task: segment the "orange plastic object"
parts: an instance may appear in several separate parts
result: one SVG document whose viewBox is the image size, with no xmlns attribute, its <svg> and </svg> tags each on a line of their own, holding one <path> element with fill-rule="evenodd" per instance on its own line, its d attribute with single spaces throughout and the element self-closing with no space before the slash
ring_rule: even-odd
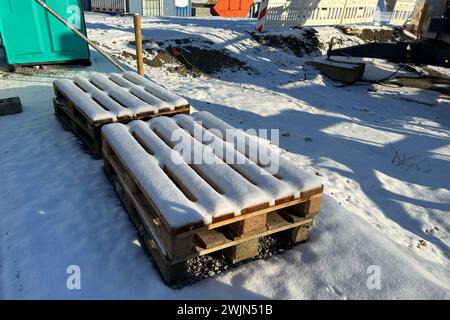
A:
<svg viewBox="0 0 450 320">
<path fill-rule="evenodd" d="M 246 17 L 249 11 L 250 7 L 254 0 L 219 0 L 215 6 L 211 10 L 212 14 L 214 15 L 226 17 Z"/>
</svg>

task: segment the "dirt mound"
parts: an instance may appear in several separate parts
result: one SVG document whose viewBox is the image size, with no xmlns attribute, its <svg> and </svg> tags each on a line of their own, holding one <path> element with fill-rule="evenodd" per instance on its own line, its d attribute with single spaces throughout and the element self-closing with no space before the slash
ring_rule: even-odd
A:
<svg viewBox="0 0 450 320">
<path fill-rule="evenodd" d="M 189 72 L 185 65 L 180 64 L 176 57 L 167 51 L 159 50 L 153 58 L 149 58 L 148 56 L 144 54 L 143 60 L 146 65 L 156 68 L 164 68 L 170 72 L 175 72 L 183 76 L 187 76 Z M 132 59 L 132 60 L 136 61 L 136 54 L 124 50 L 121 54 L 123 57 Z"/>
<path fill-rule="evenodd" d="M 302 57 L 310 54 L 319 52 L 319 47 L 320 43 L 317 37 L 317 31 L 310 29 L 302 29 L 298 36 L 294 35 L 270 34 L 265 35 L 256 33 L 255 32 L 251 33 L 252 37 L 259 43 L 266 46 L 278 49 L 281 49 L 287 52 L 290 52 L 297 56 Z"/>
<path fill-rule="evenodd" d="M 402 38 L 402 34 L 401 30 L 396 28 L 390 29 L 385 28 L 381 29 L 372 29 L 368 28 L 364 29 L 360 28 L 354 28 L 342 27 L 341 29 L 345 34 L 358 37 L 366 43 L 373 42 L 394 42 Z"/>
<path fill-rule="evenodd" d="M 195 39 L 191 38 L 170 40 L 163 42 L 154 42 L 150 40 L 144 40 L 144 63 L 150 67 L 164 68 L 171 72 L 176 72 L 181 75 L 185 76 L 189 74 L 196 76 L 203 74 L 211 75 L 226 70 L 234 72 L 241 70 L 245 70 L 248 72 L 253 72 L 252 68 L 248 67 L 246 63 L 232 56 L 225 50 L 219 50 L 211 48 L 212 42 L 208 41 L 199 42 Z M 124 50 L 121 55 L 128 58 L 136 59 L 136 54 Z M 130 41 L 129 45 L 135 47 L 134 41 Z"/>
<path fill-rule="evenodd" d="M 213 74 L 225 70 L 229 70 L 233 72 L 241 69 L 250 71 L 250 68 L 246 66 L 246 64 L 240 60 L 231 56 L 223 50 L 207 49 L 191 46 L 185 46 L 181 47 L 181 54 L 179 61 L 187 66 L 207 74 Z"/>
</svg>

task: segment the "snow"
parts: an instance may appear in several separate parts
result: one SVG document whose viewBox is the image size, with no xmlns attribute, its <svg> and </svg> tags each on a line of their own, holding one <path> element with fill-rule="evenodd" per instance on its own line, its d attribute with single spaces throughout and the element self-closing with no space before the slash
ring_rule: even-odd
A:
<svg viewBox="0 0 450 320">
<path fill-rule="evenodd" d="M 173 93 L 153 82 L 143 78 L 134 72 L 129 71 L 120 74 L 116 73 L 105 75 L 96 72 L 87 79 L 81 77 L 77 77 L 72 81 L 65 79 L 61 79 L 55 80 L 54 85 L 70 99 L 74 104 L 80 108 L 87 117 L 93 121 L 108 120 L 117 121 L 117 118 L 126 117 L 135 117 L 148 112 L 158 113 L 162 110 L 173 110 L 177 107 L 190 105 L 187 100 Z"/>
<path fill-rule="evenodd" d="M 189 105 L 187 100 L 175 94 L 160 86 L 154 82 L 140 76 L 133 72 L 125 72 L 123 75 L 124 78 L 132 82 L 145 88 L 145 90 L 149 92 L 156 97 L 157 97 L 175 107 L 180 107 Z"/>
<path fill-rule="evenodd" d="M 133 112 L 129 109 L 125 108 L 114 100 L 109 97 L 105 91 L 101 90 L 87 79 L 78 77 L 73 80 L 73 85 L 77 86 L 81 88 L 90 95 L 93 101 L 97 103 L 96 108 L 92 110 L 92 113 L 95 114 L 97 119 L 102 117 L 96 114 L 98 113 L 102 114 L 102 112 L 97 105 L 101 107 L 110 111 L 114 116 L 114 120 L 117 120 L 117 116 L 119 118 L 128 116 L 130 119 L 134 116 Z M 84 103 L 75 104 L 80 108 L 85 109 L 93 102 L 92 101 Z M 88 118 L 92 119 L 92 115 Z"/>
<path fill-rule="evenodd" d="M 354 69 L 358 68 L 358 65 L 354 64 L 345 63 L 340 61 L 326 60 L 322 60 L 321 62 L 328 65 L 333 66 L 340 67 L 346 69 Z"/>
<path fill-rule="evenodd" d="M 149 93 L 143 88 L 134 84 L 126 79 L 124 75 L 113 73 L 109 75 L 109 79 L 120 86 L 128 89 L 131 94 L 144 101 L 150 105 L 151 110 L 158 114 L 158 110 L 167 109 L 173 110 L 174 106 L 168 103 Z M 145 112 L 144 109 L 140 112 Z"/>
<path fill-rule="evenodd" d="M 138 137 L 152 153 L 158 161 L 160 167 L 163 168 L 180 182 L 192 193 L 195 198 L 195 207 L 205 223 L 212 223 L 213 214 L 219 216 L 221 210 L 223 215 L 237 210 L 236 205 L 220 194 L 215 190 L 201 177 L 183 160 L 182 156 L 175 152 L 150 129 L 149 124 L 141 121 L 134 121 L 130 126 L 130 132 Z M 163 208 L 160 211 L 169 216 L 171 221 L 180 226 L 187 223 L 178 220 L 178 212 L 173 212 L 172 208 Z M 169 190 L 177 187 L 173 183 L 165 188 Z M 192 220 L 190 223 L 194 223 L 199 221 Z M 183 202 L 177 206 L 179 207 L 184 203 Z M 144 186 L 147 182 L 143 181 Z"/>
<path fill-rule="evenodd" d="M 436 92 L 409 88 L 390 88 L 380 85 L 339 87 L 305 64 L 307 59 L 293 56 L 290 52 L 259 46 L 246 31 L 254 31 L 254 20 L 238 19 L 143 18 L 143 37 L 160 41 L 190 38 L 201 47 L 204 39 L 212 41 L 214 48 L 226 50 L 255 69 L 258 73 L 224 71 L 209 77 L 183 77 L 175 73 L 146 66 L 146 75 L 191 102 L 193 109 L 208 112 L 237 128 L 280 128 L 280 145 L 285 156 L 309 173 L 319 174 L 325 190 L 322 208 L 314 223 L 309 242 L 268 260 L 252 262 L 180 290 L 172 290 L 163 284 L 158 273 L 136 240 L 136 232 L 104 174 L 101 161 L 96 161 L 86 154 L 75 137 L 62 129 L 52 110 L 52 82 L 56 79 L 88 77 L 94 72 L 106 74 L 116 71 L 99 55 L 92 51 L 93 64 L 90 68 L 66 67 L 62 69 L 26 72 L 12 75 L 0 72 L 0 97 L 20 95 L 24 109 L 22 114 L 0 117 L 0 298 L 89 299 L 97 298 L 178 299 L 187 298 L 224 299 L 446 299 L 450 298 L 449 238 L 450 188 L 450 112 L 448 98 Z M 87 14 L 89 38 L 101 43 L 112 55 L 119 56 L 123 50 L 133 51 L 127 43 L 133 39 L 131 18 Z M 392 73 L 399 65 L 370 60 L 363 78 L 373 79 Z M 81 270 L 81 290 L 67 290 L 67 268 L 77 264 Z M 380 267 L 381 289 L 369 289 L 367 268 L 374 265 Z M 317 27 L 319 39 L 324 40 L 324 50 L 329 35 L 339 31 Z M 396 153 L 401 159 L 413 157 L 406 166 L 396 159 Z M 358 43 L 353 37 L 346 37 L 343 44 Z M 133 61 L 123 58 L 122 63 L 135 67 Z"/>
<path fill-rule="evenodd" d="M 155 108 L 149 105 L 137 97 L 131 94 L 127 91 L 122 89 L 122 87 L 111 81 L 109 79 L 106 75 L 94 74 L 90 79 L 91 82 L 98 87 L 108 94 L 111 98 L 117 101 L 125 107 L 131 110 L 136 115 L 150 111 L 154 111 Z"/>
<path fill-rule="evenodd" d="M 235 149 L 235 145 L 218 138 L 212 132 L 219 127 L 212 127 L 211 132 L 200 126 L 199 124 L 194 122 L 191 118 L 198 119 L 203 112 L 196 112 L 190 117 L 183 115 L 178 115 L 174 117 L 178 125 L 189 132 L 191 135 L 195 136 L 196 132 L 201 132 L 201 143 L 208 144 L 216 156 L 222 160 L 227 162 L 231 167 L 267 193 L 274 199 L 270 202 L 274 204 L 273 200 L 285 198 L 291 196 L 298 198 L 302 191 L 314 189 L 316 187 L 320 187 L 320 180 L 316 178 L 317 185 L 309 188 L 305 188 L 301 185 L 290 183 L 289 179 L 301 173 L 303 174 L 302 183 L 310 176 L 296 166 L 297 171 L 291 176 L 286 177 L 288 180 L 280 180 L 278 174 L 276 178 L 269 174 L 261 174 L 265 168 L 260 166 Z M 279 157 L 279 152 L 275 151 L 277 156 Z M 274 160 L 280 160 L 278 158 Z"/>
<path fill-rule="evenodd" d="M 206 143 L 213 135 L 214 130 L 232 129 L 236 138 L 243 134 L 244 138 L 235 139 L 248 143 L 254 138 L 230 126 L 206 111 L 193 113 L 192 118 L 205 121 L 208 130 L 202 132 L 202 136 L 209 136 L 208 140 L 197 140 L 194 128 L 194 122 L 188 115 L 178 115 L 172 118 L 166 117 L 153 118 L 146 123 L 142 121 L 134 121 L 126 126 L 118 123 L 106 125 L 102 128 L 102 133 L 130 173 L 151 199 L 161 216 L 171 228 L 176 229 L 184 226 L 197 224 L 200 220 L 207 224 L 212 223 L 214 219 L 232 213 L 237 217 L 245 209 L 264 204 L 275 205 L 276 200 L 290 197 L 299 198 L 302 191 L 307 191 L 321 186 L 320 179 L 306 172 L 280 154 L 273 146 L 271 161 L 276 161 L 277 170 L 275 175 L 261 174 L 262 168 L 241 154 L 240 163 L 234 158 L 228 158 L 226 152 L 218 156 L 225 145 L 234 148 L 229 152 L 237 153 L 236 145 L 227 143 L 216 136 L 214 143 L 220 148 L 216 149 Z M 178 142 L 183 142 L 182 148 L 177 148 Z M 192 193 L 195 198 L 190 198 L 186 192 Z M 265 154 L 264 145 L 258 144 Z M 177 181 L 180 187 L 170 180 Z M 305 186 L 313 186 L 306 190 Z"/>
<path fill-rule="evenodd" d="M 115 115 L 111 112 L 102 108 L 101 106 L 92 99 L 90 95 L 83 91 L 80 87 L 76 86 L 73 82 L 66 79 L 59 79 L 54 82 L 55 89 L 57 88 L 66 95 L 66 97 L 80 109 L 87 117 L 93 121 L 97 121 L 101 120 L 110 119 L 113 121 L 117 119 Z"/>
<path fill-rule="evenodd" d="M 269 161 L 274 157 L 274 161 L 270 161 L 264 166 L 259 165 L 268 172 L 264 175 L 258 174 L 251 175 L 249 179 L 260 179 L 272 170 L 274 170 L 273 175 L 277 179 L 281 180 L 290 185 L 291 191 L 284 190 L 285 195 L 280 198 L 291 195 L 286 193 L 295 190 L 293 196 L 296 198 L 300 197 L 301 192 L 319 188 L 321 187 L 321 182 L 319 178 L 307 172 L 300 168 L 296 164 L 289 161 L 277 150 L 272 146 L 268 145 L 262 140 L 258 140 L 254 137 L 247 134 L 240 130 L 235 130 L 233 135 L 227 135 L 226 130 L 233 129 L 232 127 L 216 117 L 207 112 L 199 112 L 193 114 L 193 118 L 201 121 L 207 129 L 216 129 L 220 131 L 227 142 L 232 143 L 235 149 L 242 153 L 253 162 L 260 164 L 261 160 L 261 155 L 269 155 Z M 252 146 L 257 146 L 258 151 L 256 155 L 251 153 Z M 272 185 L 265 191 L 273 194 Z M 275 158 L 277 162 L 273 167 L 271 162 L 275 162 Z M 238 142 L 245 142 L 240 146 Z M 215 134 L 215 130 L 210 131 Z"/>
<path fill-rule="evenodd" d="M 164 172 L 152 155 L 148 154 L 133 137 L 126 126 L 118 123 L 105 125 L 102 129 L 102 133 L 107 139 L 123 163 L 130 171 L 146 194 L 151 196 L 151 199 L 162 215 L 171 227 L 175 228 L 200 222 L 202 218 L 201 214 L 193 202 L 190 201 L 178 188 L 174 188 L 174 184 Z"/>
<path fill-rule="evenodd" d="M 187 152 L 183 154 L 184 161 L 195 164 L 195 166 L 209 181 L 213 181 L 223 195 L 227 197 L 229 201 L 236 203 L 239 210 L 234 211 L 234 215 L 240 215 L 240 209 L 251 207 L 264 203 L 271 200 L 268 195 L 245 179 L 224 162 L 214 155 L 211 149 L 206 147 L 183 130 L 178 130 L 175 136 L 183 141 L 192 141 L 192 152 Z M 172 119 L 165 117 L 153 118 L 150 123 L 151 129 L 161 135 L 164 140 L 170 141 L 174 130 L 180 129 Z M 229 213 L 219 207 L 217 212 L 212 212 L 212 216 L 220 216 Z M 191 155 L 199 155 L 204 156 L 198 160 L 207 159 L 211 159 L 211 161 L 197 161 L 191 158 Z"/>
<path fill-rule="evenodd" d="M 267 203 L 274 206 L 276 200 L 291 196 L 298 198 L 302 192 L 310 189 L 298 189 L 306 184 L 303 179 L 315 181 L 314 188 L 321 187 L 320 179 L 313 177 L 294 164 L 280 156 L 278 149 L 274 158 L 280 165 L 279 171 L 280 176 L 267 175 L 263 176 L 255 163 L 242 156 L 240 170 L 236 170 L 235 159 L 217 155 L 218 151 L 197 138 L 194 131 L 192 118 L 189 125 L 189 116 L 179 114 L 173 118 L 159 117 L 149 120 L 147 124 L 141 121 L 132 121 L 127 132 L 122 124 L 111 124 L 104 127 L 102 133 L 110 143 L 139 184 L 152 199 L 162 216 L 173 229 L 197 223 L 201 215 L 205 224 L 210 224 L 214 219 L 230 213 L 240 215 L 244 209 Z M 208 136 L 211 137 L 214 129 L 232 128 L 206 111 L 192 114 L 194 119 L 206 119 L 219 126 L 209 127 Z M 161 178 L 162 172 L 167 172 L 168 176 L 182 185 L 181 189 L 167 177 Z M 187 190 L 194 195 L 194 199 L 180 195 Z M 139 147 L 133 137 L 137 137 L 145 146 Z M 177 148 L 179 141 L 183 142 L 182 148 Z M 223 140 L 216 145 L 225 146 Z M 172 158 L 175 149 L 176 160 Z M 127 137 L 120 142 L 122 135 Z M 250 170 L 242 169 L 246 165 Z M 251 175 L 242 175 L 243 171 Z M 232 129 L 245 135 L 242 131 Z M 154 160 L 146 162 L 149 157 Z M 177 197 L 169 197 L 173 193 Z M 179 126 L 179 122 L 185 125 Z"/>
</svg>

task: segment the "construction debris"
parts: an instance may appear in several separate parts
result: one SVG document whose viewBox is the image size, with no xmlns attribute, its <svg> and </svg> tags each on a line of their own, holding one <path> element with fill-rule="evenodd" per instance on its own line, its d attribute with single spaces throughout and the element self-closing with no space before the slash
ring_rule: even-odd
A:
<svg viewBox="0 0 450 320">
<path fill-rule="evenodd" d="M 325 60 L 323 61 L 312 61 L 307 63 L 322 71 L 321 72 L 325 75 L 331 79 L 345 83 L 352 84 L 361 79 L 364 73 L 365 67 L 365 63 L 341 62 L 339 61 Z"/>
<path fill-rule="evenodd" d="M 13 98 L 0 99 L 0 116 L 4 115 L 8 115 L 20 113 L 22 112 L 22 106 L 21 101 L 19 97 L 11 97 Z"/>
</svg>

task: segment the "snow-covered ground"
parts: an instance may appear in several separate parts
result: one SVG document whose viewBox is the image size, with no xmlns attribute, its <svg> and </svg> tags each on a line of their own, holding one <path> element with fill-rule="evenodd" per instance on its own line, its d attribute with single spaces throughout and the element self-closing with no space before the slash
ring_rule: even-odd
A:
<svg viewBox="0 0 450 320">
<path fill-rule="evenodd" d="M 317 217 L 308 242 L 272 259 L 256 261 L 179 290 L 166 287 L 136 239 L 136 233 L 102 170 L 102 162 L 94 160 L 84 152 L 77 139 L 63 129 L 53 114 L 52 100 L 52 80 L 115 71 L 99 54 L 92 52 L 93 66 L 88 68 L 67 67 L 36 72 L 0 73 L 0 97 L 21 96 L 24 108 L 23 114 L 0 117 L 0 298 L 14 299 L 43 298 L 127 298 L 150 299 L 204 298 L 247 299 L 268 298 L 287 299 L 450 298 L 450 103 L 440 93 L 409 88 L 398 88 L 376 85 L 338 87 L 305 63 L 307 59 L 294 56 L 291 52 L 259 45 L 248 33 L 254 29 L 254 20 L 151 18 L 143 20 L 143 39 L 168 43 L 190 38 L 190 44 L 225 50 L 252 69 L 227 71 L 209 76 L 185 76 L 160 68 L 146 67 L 147 76 L 188 99 L 196 110 L 205 110 L 238 128 L 280 128 L 280 147 L 286 150 L 286 155 L 304 169 L 321 177 L 326 193 L 321 212 Z M 123 56 L 124 51 L 133 53 L 131 18 L 87 14 L 89 36 L 134 68 L 134 62 Z M 370 61 L 364 78 L 380 79 L 394 72 L 399 66 L 379 61 Z M 323 44 L 335 36 L 342 37 L 342 45 L 360 43 L 358 39 L 342 35 L 334 28 L 319 28 L 317 36 Z M 70 290 L 66 287 L 67 269 L 72 264 L 81 268 L 81 290 Z M 372 290 L 366 285 L 374 265 L 379 267 L 381 288 Z M 448 75 L 450 71 L 439 69 Z"/>
</svg>

